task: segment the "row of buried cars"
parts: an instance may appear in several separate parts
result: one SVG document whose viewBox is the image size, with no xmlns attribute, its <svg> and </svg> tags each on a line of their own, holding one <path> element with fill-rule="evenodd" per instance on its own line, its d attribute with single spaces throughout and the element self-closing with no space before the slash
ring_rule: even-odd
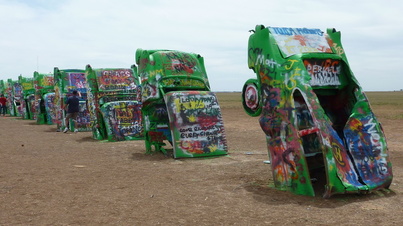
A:
<svg viewBox="0 0 403 226">
<path fill-rule="evenodd" d="M 1 82 L 1 86 L 8 99 L 8 110 L 10 115 L 27 119 L 36 120 L 38 124 L 53 124 L 57 126 L 57 131 L 64 129 L 66 112 L 64 110 L 65 101 L 75 89 L 80 95 L 80 111 L 77 120 L 70 122 L 70 131 L 91 131 L 94 139 L 112 141 L 135 140 L 145 140 L 146 151 L 150 153 L 160 151 L 167 155 L 171 154 L 176 158 L 214 156 L 227 154 L 227 145 L 221 111 L 215 93 L 211 92 L 209 83 L 204 65 L 203 57 L 198 54 L 168 50 L 147 50 L 137 49 L 136 54 L 136 63 L 128 68 L 93 68 L 88 64 L 84 70 L 78 69 L 61 69 L 55 66 L 53 74 L 43 74 L 35 72 L 32 78 L 19 77 L 18 81 L 7 80 Z"/>
<path fill-rule="evenodd" d="M 326 33 L 318 29 L 278 27 L 266 27 L 258 24 L 250 35 L 248 45 L 248 66 L 257 77 L 247 80 L 243 87 L 241 99 L 245 112 L 252 117 L 259 117 L 259 123 L 266 137 L 274 184 L 276 188 L 310 196 L 320 193 L 325 197 L 346 193 L 364 193 L 389 187 L 393 176 L 385 136 L 381 126 L 371 109 L 368 100 L 349 66 L 341 41 L 341 32 L 329 28 Z M 144 139 L 147 152 L 160 151 L 168 154 L 167 145 L 172 145 L 174 158 L 227 155 L 227 145 L 220 107 L 215 94 L 211 92 L 202 57 L 197 54 L 164 50 L 147 50 L 137 49 L 135 56 L 136 65 L 123 69 L 95 69 L 88 65 L 85 70 L 62 70 L 55 67 L 53 75 L 42 75 L 35 72 L 33 80 L 35 89 L 28 91 L 21 76 L 17 85 L 12 86 L 15 94 L 9 93 L 9 105 L 13 105 L 18 109 L 23 109 L 25 99 L 25 109 L 33 109 L 29 113 L 19 112 L 24 118 L 32 117 L 39 123 L 56 124 L 60 130 L 63 126 L 63 102 L 74 89 L 82 93 L 82 110 L 78 121 L 72 125 L 82 131 L 91 131 L 95 139 L 106 139 L 110 141 Z"/>
</svg>

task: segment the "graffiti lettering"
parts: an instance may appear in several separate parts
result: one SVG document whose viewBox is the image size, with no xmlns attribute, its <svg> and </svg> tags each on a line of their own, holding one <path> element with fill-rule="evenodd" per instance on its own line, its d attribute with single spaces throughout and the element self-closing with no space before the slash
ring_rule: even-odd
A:
<svg viewBox="0 0 403 226">
<path fill-rule="evenodd" d="M 278 27 L 274 27 L 270 30 L 275 34 L 286 35 L 292 36 L 290 35 L 305 35 L 309 34 L 323 36 L 323 32 L 319 29 L 298 28 L 296 28 Z"/>
<path fill-rule="evenodd" d="M 196 138 L 196 139 L 200 137 L 209 137 L 216 136 L 220 134 L 222 129 L 221 126 L 217 125 L 213 125 L 204 127 L 205 126 L 200 126 L 196 125 L 195 127 L 182 128 L 178 131 L 180 131 L 180 137 L 183 138 Z"/>
<path fill-rule="evenodd" d="M 131 124 L 123 125 L 121 129 L 121 134 L 124 136 L 141 136 L 142 132 L 143 132 L 143 128 L 141 124 L 139 124 L 136 122 L 135 124 L 129 125 Z"/>
<path fill-rule="evenodd" d="M 134 80 L 132 71 L 129 69 L 121 69 L 119 70 L 111 70 L 97 71 L 97 76 L 99 87 L 99 89 L 109 90 L 124 89 L 131 88 L 135 88 Z"/>
<path fill-rule="evenodd" d="M 336 143 L 332 143 L 332 147 L 334 151 L 333 150 L 333 155 L 336 161 L 340 166 L 344 167 L 346 164 L 343 160 L 342 150 L 340 148 Z"/>
<path fill-rule="evenodd" d="M 192 96 L 181 96 L 179 99 L 181 103 L 192 102 L 192 101 L 194 102 L 198 101 L 207 102 L 214 102 L 215 100 L 215 98 L 213 97 L 206 97 L 202 96 L 198 97 Z"/>
<path fill-rule="evenodd" d="M 167 104 L 167 109 L 173 130 L 172 136 L 178 141 L 174 143 L 181 148 L 183 152 L 192 153 L 209 153 L 221 148 L 221 150 L 226 148 L 226 143 L 221 115 L 216 96 L 212 93 L 208 92 L 192 91 L 187 92 L 168 93 L 165 99 Z"/>
<path fill-rule="evenodd" d="M 272 27 L 268 29 L 273 35 L 279 45 L 278 46 L 283 52 L 286 56 L 290 56 L 296 54 L 310 52 L 332 52 L 328 43 L 323 33 L 320 29 L 296 28 L 280 28 Z"/>
<path fill-rule="evenodd" d="M 337 54 L 340 55 L 344 54 L 344 51 L 342 47 L 337 45 L 337 43 L 333 43 L 333 47 L 336 51 Z"/>
<path fill-rule="evenodd" d="M 204 102 L 200 100 L 189 101 L 184 103 L 183 102 L 181 103 L 179 99 L 177 99 L 175 100 L 175 104 L 177 108 L 177 109 L 181 109 L 181 111 L 185 110 L 200 109 L 204 108 L 205 106 Z"/>
<path fill-rule="evenodd" d="M 377 146 L 381 146 L 380 139 L 381 138 L 379 134 L 376 130 L 375 127 L 376 127 L 376 123 L 373 122 L 373 118 L 371 118 L 365 126 L 366 128 L 367 126 L 369 127 L 367 131 L 371 136 L 371 141 L 372 145 Z"/>
<path fill-rule="evenodd" d="M 297 82 L 295 78 L 297 76 L 301 76 L 301 72 L 300 74 L 301 69 L 300 68 L 296 68 L 290 72 L 290 75 L 287 73 L 284 74 L 285 78 L 284 79 L 286 86 L 289 90 L 291 90 L 295 88 L 297 84 Z"/>
<path fill-rule="evenodd" d="M 277 67 L 275 66 L 279 66 L 281 65 L 277 63 L 277 62 L 272 59 L 268 59 L 263 56 L 265 55 L 259 54 L 256 59 L 256 63 L 254 64 L 263 64 L 268 66 L 272 68 Z"/>
<path fill-rule="evenodd" d="M 342 71 L 340 62 L 337 60 L 326 59 L 328 60 L 304 60 L 304 64 L 311 78 L 310 85 L 314 86 L 340 85 L 339 77 Z"/>
<path fill-rule="evenodd" d="M 123 140 L 129 136 L 134 137 L 138 137 L 142 136 L 143 131 L 141 111 L 141 106 L 137 102 L 126 101 L 124 102 L 111 102 L 100 108 L 104 116 L 104 120 L 107 127 L 108 132 L 108 136 L 112 136 L 114 140 Z"/>
<path fill-rule="evenodd" d="M 292 68 L 294 64 L 295 63 L 299 61 L 297 60 L 288 60 L 286 65 L 283 67 L 287 70 L 293 69 Z"/>
</svg>

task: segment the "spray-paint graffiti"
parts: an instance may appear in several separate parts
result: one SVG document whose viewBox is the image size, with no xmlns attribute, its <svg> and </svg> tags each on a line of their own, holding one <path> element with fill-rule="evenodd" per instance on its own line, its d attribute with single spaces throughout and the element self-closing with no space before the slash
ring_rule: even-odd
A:
<svg viewBox="0 0 403 226">
<path fill-rule="evenodd" d="M 262 53 L 262 49 L 258 48 L 252 51 L 258 53 L 256 59 L 255 64 L 265 65 L 266 66 L 272 69 L 276 68 L 282 66 L 276 62 L 273 58 L 270 58 L 270 55 L 264 56 Z"/>
<path fill-rule="evenodd" d="M 219 107 L 215 96 L 211 93 L 207 75 L 205 71 L 203 58 L 198 54 L 167 50 L 146 50 L 138 49 L 136 52 L 136 62 L 139 66 L 139 73 L 142 84 L 142 98 L 143 106 L 142 110 L 144 121 L 146 152 L 149 153 L 156 151 L 160 151 L 169 156 L 171 148 L 165 148 L 168 143 L 172 145 L 173 156 L 176 158 L 209 156 L 218 155 L 226 155 L 227 149 L 225 135 Z"/>
<path fill-rule="evenodd" d="M 168 62 L 165 66 L 166 69 L 172 71 L 172 74 L 192 74 L 199 69 L 196 67 L 198 63 L 196 59 L 187 54 L 182 54 L 178 52 L 168 52 L 166 53 L 165 54 L 166 58 L 170 60 L 172 62 Z"/>
<path fill-rule="evenodd" d="M 54 69 L 54 74 L 55 84 L 54 88 L 55 92 L 55 98 L 56 118 L 54 123 L 57 124 L 58 131 L 59 130 L 66 126 L 65 121 L 66 112 L 64 110 L 66 99 L 71 95 L 73 90 L 77 90 L 79 92 L 80 106 L 80 111 L 76 122 L 70 123 L 69 122 L 70 130 L 76 129 L 79 131 L 87 131 L 91 130 L 89 116 L 89 112 L 86 105 L 87 98 L 86 81 L 84 70 L 72 69 L 65 69 L 61 70 L 56 67 Z"/>
<path fill-rule="evenodd" d="M 336 85 L 340 85 L 339 77 L 341 73 L 341 66 L 340 61 L 336 60 L 328 59 L 324 59 L 320 60 L 316 59 L 311 59 L 309 60 L 304 60 L 304 64 L 308 72 L 311 77 L 310 85 L 313 86 L 321 86 Z"/>
<path fill-rule="evenodd" d="M 273 180 L 277 188 L 289 190 L 297 194 L 312 195 L 316 194 L 310 180 L 317 174 L 322 174 L 326 183 L 324 197 L 347 192 L 366 192 L 389 187 L 392 179 L 391 164 L 388 159 L 388 154 L 384 135 L 379 123 L 372 112 L 367 99 L 351 71 L 340 41 L 340 32 L 329 28 L 326 35 L 318 29 L 294 28 L 267 28 L 259 24 L 249 38 L 248 57 L 248 66 L 256 73 L 257 79 L 250 79 L 245 83 L 243 91 L 243 105 L 247 114 L 254 116 L 260 116 L 259 123 L 266 136 L 269 153 L 272 163 Z M 256 93 L 260 95 L 260 102 L 249 102 Z"/>
<path fill-rule="evenodd" d="M 47 114 L 46 105 L 45 95 L 50 94 L 48 93 L 53 93 L 53 97 L 54 95 L 54 79 L 53 74 L 41 74 L 35 71 L 34 73 L 34 77 L 35 99 L 35 107 L 36 111 L 34 116 L 37 121 L 37 124 L 51 124 L 53 123 L 51 117 Z"/>
<path fill-rule="evenodd" d="M 53 87 L 54 85 L 54 78 L 51 76 L 43 76 L 42 85 L 42 87 Z"/>
<path fill-rule="evenodd" d="M 157 98 L 159 98 L 159 93 L 156 86 L 146 83 L 147 84 L 143 84 L 142 89 L 142 101 L 145 102 L 150 99 Z"/>
<path fill-rule="evenodd" d="M 13 86 L 13 91 L 12 95 L 13 99 L 13 107 L 15 110 L 15 114 L 14 116 L 22 117 L 25 115 L 25 111 L 26 105 L 23 96 L 23 92 L 22 85 L 19 83 L 15 83 Z"/>
<path fill-rule="evenodd" d="M 276 177 L 275 180 L 278 186 L 283 187 L 294 186 L 291 179 L 298 180 L 302 183 L 306 183 L 306 177 L 300 176 L 298 172 L 300 165 L 297 166 L 299 157 L 292 148 L 283 149 L 286 147 L 278 146 L 273 146 L 271 152 L 273 154 L 271 158 Z"/>
<path fill-rule="evenodd" d="M 69 81 L 68 92 L 69 92 L 72 90 L 76 90 L 83 93 L 86 93 L 86 84 L 85 73 L 77 73 L 69 72 L 71 73 L 67 73 L 67 76 Z"/>
<path fill-rule="evenodd" d="M 332 53 L 331 49 L 323 33 L 320 29 L 312 29 L 304 28 L 300 29 L 296 28 L 281 28 L 273 27 L 269 29 L 278 44 L 280 48 L 286 56 L 289 56 L 302 53 L 317 52 Z"/>
<path fill-rule="evenodd" d="M 54 105 L 55 113 L 55 117 L 52 117 L 53 121 L 52 120 L 52 124 L 56 124 L 59 130 L 61 128 L 64 122 L 63 117 L 63 112 L 62 105 L 64 97 L 62 100 L 61 92 L 58 85 L 55 85 L 55 95 L 53 105 Z M 55 84 L 57 84 L 56 82 Z"/>
<path fill-rule="evenodd" d="M 80 131 L 89 131 L 91 130 L 90 125 L 90 117 L 89 112 L 87 108 L 87 105 L 85 100 L 80 100 L 80 105 L 79 109 L 80 109 L 77 117 L 75 123 L 75 128 L 76 128 Z"/>
<path fill-rule="evenodd" d="M 214 97 L 192 96 L 182 96 L 174 100 L 174 106 L 178 113 L 176 117 L 177 122 L 194 123 L 198 123 L 204 121 L 208 122 L 210 116 L 215 116 L 220 114 L 220 110 L 218 107 L 218 103 Z M 203 116 L 199 119 L 198 116 Z M 211 122 L 214 123 L 214 121 Z"/>
<path fill-rule="evenodd" d="M 341 55 L 345 53 L 343 48 L 340 46 L 339 47 L 337 43 L 333 43 L 333 47 L 338 55 Z"/>
<path fill-rule="evenodd" d="M 6 90 L 7 96 L 7 108 L 9 112 L 10 116 L 16 116 L 16 110 L 14 106 L 14 98 L 12 86 L 11 86 Z"/>
<path fill-rule="evenodd" d="M 271 30 L 272 34 L 281 35 L 291 36 L 304 35 L 314 35 L 323 36 L 323 32 L 319 29 L 300 28 L 279 27 L 272 27 Z"/>
<path fill-rule="evenodd" d="M 137 97 L 135 93 L 131 94 L 133 95 L 124 96 L 120 96 L 119 97 L 117 93 L 116 95 L 118 96 L 112 96 L 103 95 L 99 95 L 98 99 L 100 100 L 100 103 L 105 103 L 119 101 L 127 100 L 128 101 L 137 101 Z"/>
<path fill-rule="evenodd" d="M 168 117 L 168 113 L 166 107 L 164 106 L 156 106 L 155 111 L 154 117 L 158 118 L 162 118 L 166 117 L 166 118 Z"/>
<path fill-rule="evenodd" d="M 350 184 L 358 188 L 365 187 L 359 180 L 359 176 L 354 169 L 353 164 L 351 160 L 348 155 L 347 151 L 342 142 L 333 128 L 328 127 L 329 135 L 326 135 L 326 141 L 328 141 L 332 148 L 332 156 L 336 164 L 339 179 L 345 183 Z"/>
<path fill-rule="evenodd" d="M 115 70 L 101 70 L 97 71 L 98 89 L 101 90 L 123 90 L 132 89 L 136 87 L 138 85 L 134 82 L 133 71 L 134 70 L 128 69 L 117 69 Z"/>
<path fill-rule="evenodd" d="M 390 175 L 386 166 L 387 163 L 384 157 L 381 155 L 384 148 L 384 146 L 381 142 L 382 137 L 376 129 L 376 124 L 373 119 L 368 117 L 360 119 L 353 118 L 348 122 L 349 128 L 346 132 L 348 147 L 352 154 L 360 173 L 360 175 L 364 181 L 372 181 L 378 183 L 382 181 L 386 177 Z"/>
<path fill-rule="evenodd" d="M 55 93 L 48 93 L 43 96 L 44 100 L 43 103 L 45 104 L 45 108 L 47 120 L 46 120 L 48 123 L 49 124 L 53 123 L 57 118 L 56 114 L 55 101 Z"/>
<path fill-rule="evenodd" d="M 224 135 L 224 129 L 220 110 L 215 94 L 208 92 L 200 92 L 190 91 L 188 92 L 176 92 L 170 93 L 165 97 L 168 108 L 169 117 L 172 125 L 171 127 L 174 128 L 174 140 L 180 141 L 178 147 L 185 153 L 194 154 L 209 153 L 219 150 L 226 150 L 226 141 Z"/>
<path fill-rule="evenodd" d="M 202 88 L 200 89 L 206 88 L 205 85 L 205 83 L 199 80 L 191 79 L 179 79 L 169 78 L 161 81 L 161 84 L 165 86 L 166 87 L 187 87 Z"/>
<path fill-rule="evenodd" d="M 29 109 L 29 115 L 30 119 L 32 119 L 36 120 L 36 115 L 37 117 L 36 111 L 37 107 L 36 109 L 35 102 L 35 96 L 34 94 L 27 96 L 27 105 L 28 103 L 27 109 Z"/>
<path fill-rule="evenodd" d="M 103 113 L 107 131 L 109 140 L 116 140 L 116 141 L 128 139 L 130 137 L 135 137 L 139 138 L 143 136 L 143 131 L 141 109 L 141 104 L 136 101 L 120 101 L 118 102 L 113 102 L 104 104 L 101 108 L 102 113 Z"/>
<path fill-rule="evenodd" d="M 30 90 L 34 89 L 33 84 L 33 82 L 31 81 L 24 81 L 26 82 L 21 82 L 22 89 L 25 90 Z"/>
<path fill-rule="evenodd" d="M 35 90 L 34 87 L 34 80 L 35 79 L 31 78 L 24 77 L 20 75 L 18 79 L 18 82 L 21 86 L 22 90 L 21 109 L 21 115 L 23 119 L 32 119 L 35 117 L 33 117 L 36 112 L 31 110 L 35 110 L 35 108 L 30 106 L 34 106 L 35 105 L 30 102 L 34 97 Z M 32 96 L 32 99 L 30 100 L 30 96 Z"/>
<path fill-rule="evenodd" d="M 141 102 L 140 87 L 138 79 L 135 75 L 137 72 L 137 68 L 122 68 L 100 69 L 93 69 L 90 65 L 86 65 L 86 70 L 88 106 L 90 118 L 90 122 L 93 134 L 93 138 L 98 140 L 107 139 L 110 141 L 135 140 L 143 138 L 143 134 L 141 110 Z"/>
</svg>

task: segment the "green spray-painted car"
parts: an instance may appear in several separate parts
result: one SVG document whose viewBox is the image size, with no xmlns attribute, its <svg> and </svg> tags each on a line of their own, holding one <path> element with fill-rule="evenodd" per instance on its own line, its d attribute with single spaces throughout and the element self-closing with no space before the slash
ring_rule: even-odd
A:
<svg viewBox="0 0 403 226">
<path fill-rule="evenodd" d="M 248 80 L 244 86 L 242 95 L 244 109 L 250 116 L 260 116 L 259 123 L 266 136 L 275 187 L 299 194 L 312 196 L 322 191 L 325 198 L 335 194 L 352 193 L 364 193 L 389 187 L 392 180 L 392 168 L 389 158 L 385 136 L 381 126 L 371 109 L 367 98 L 350 68 L 341 41 L 341 33 L 331 28 L 325 33 L 318 29 L 278 27 L 267 27 L 258 24 L 248 40 L 248 65 L 255 73 L 257 78 Z"/>
<path fill-rule="evenodd" d="M 46 124 L 51 125 L 56 119 L 54 100 L 55 95 L 54 88 L 54 75 L 51 73 L 47 74 L 43 74 L 35 71 L 34 74 L 35 99 L 35 109 L 36 109 L 34 118 L 37 122 L 37 124 Z"/>
<path fill-rule="evenodd" d="M 54 101 L 56 115 L 55 120 L 53 124 L 56 124 L 59 131 L 66 126 L 65 123 L 66 112 L 64 110 L 65 102 L 67 98 L 71 95 L 74 90 L 78 91 L 81 95 L 80 100 L 80 111 L 78 115 L 77 120 L 69 123 L 70 131 L 91 131 L 90 120 L 89 113 L 87 107 L 87 94 L 86 83 L 85 70 L 77 69 L 60 69 L 56 66 L 54 69 L 54 82 L 55 96 Z"/>
<path fill-rule="evenodd" d="M 35 96 L 34 79 L 32 78 L 24 77 L 20 75 L 18 78 L 18 82 L 21 86 L 22 90 L 22 99 L 20 102 L 21 113 L 21 117 L 24 119 L 29 119 L 33 120 L 34 119 L 35 111 L 36 111 L 35 106 Z"/>
<path fill-rule="evenodd" d="M 86 71 L 88 102 L 93 138 L 100 140 L 106 139 L 109 141 L 136 140 L 143 139 L 143 130 L 141 110 L 142 105 L 140 100 L 141 96 L 139 81 L 137 74 L 137 69 L 134 65 L 132 68 L 99 68 L 95 69 L 87 64 Z"/>
<path fill-rule="evenodd" d="M 199 157 L 219 155 L 223 155 L 227 154 L 227 146 L 223 122 L 219 105 L 215 94 L 211 92 L 207 75 L 205 70 L 203 57 L 198 54 L 169 50 L 146 50 L 138 49 L 136 52 L 136 61 L 141 82 L 143 107 L 142 109 L 145 139 L 147 152 L 160 151 L 167 154 L 169 143 L 172 147 L 174 158 Z"/>
<path fill-rule="evenodd" d="M 17 80 L 8 79 L 9 88 L 8 91 L 8 107 L 10 114 L 10 116 L 16 117 L 20 117 L 24 114 L 25 108 L 22 86 Z"/>
</svg>

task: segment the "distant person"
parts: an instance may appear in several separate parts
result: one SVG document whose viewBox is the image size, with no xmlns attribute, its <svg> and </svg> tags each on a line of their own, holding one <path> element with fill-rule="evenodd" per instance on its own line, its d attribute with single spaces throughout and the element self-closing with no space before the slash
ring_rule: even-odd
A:
<svg viewBox="0 0 403 226">
<path fill-rule="evenodd" d="M 7 109 L 7 108 L 6 104 L 7 100 L 4 96 L 5 95 L 1 94 L 0 99 L 0 115 L 1 113 L 4 117 L 5 116 Z"/>
<path fill-rule="evenodd" d="M 65 120 L 65 128 L 63 131 L 65 134 L 69 129 L 69 123 L 70 119 L 76 121 L 79 111 L 79 97 L 76 96 L 81 96 L 76 89 L 72 92 L 72 96 L 68 97 L 68 98 L 65 103 L 65 109 L 67 112 L 67 114 Z M 75 129 L 74 132 L 76 132 L 79 130 Z"/>
</svg>

